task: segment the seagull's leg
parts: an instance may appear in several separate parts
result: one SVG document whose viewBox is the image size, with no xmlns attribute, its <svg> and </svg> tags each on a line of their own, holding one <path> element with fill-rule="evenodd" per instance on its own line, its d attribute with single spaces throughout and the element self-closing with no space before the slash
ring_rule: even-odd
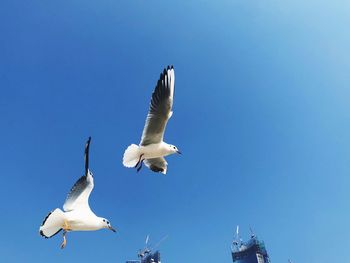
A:
<svg viewBox="0 0 350 263">
<path fill-rule="evenodd" d="M 134 168 L 138 168 L 137 167 L 141 161 L 142 158 L 144 154 L 141 154 L 138 161 L 134 167 Z"/>
<path fill-rule="evenodd" d="M 140 165 L 137 169 L 137 173 L 138 172 L 141 170 L 143 162 L 143 159 L 140 163 Z"/>
<path fill-rule="evenodd" d="M 63 236 L 63 241 L 61 245 L 61 249 L 64 249 L 65 248 L 67 243 L 66 238 L 67 231 L 65 230 L 64 229 Z"/>
<path fill-rule="evenodd" d="M 66 240 L 66 236 L 67 232 L 71 230 L 71 229 L 66 219 L 64 220 L 63 231 L 63 241 L 61 245 L 61 249 L 64 249 L 66 245 L 67 241 Z"/>
</svg>

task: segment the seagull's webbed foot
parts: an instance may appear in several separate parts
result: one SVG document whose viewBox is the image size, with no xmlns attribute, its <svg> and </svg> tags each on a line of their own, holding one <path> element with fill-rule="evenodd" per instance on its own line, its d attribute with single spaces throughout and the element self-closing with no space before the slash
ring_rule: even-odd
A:
<svg viewBox="0 0 350 263">
<path fill-rule="evenodd" d="M 63 236 L 63 241 L 61 245 L 61 249 L 64 249 L 65 248 L 67 243 L 66 236 L 67 231 L 65 230 L 64 229 Z"/>
<path fill-rule="evenodd" d="M 141 154 L 138 161 L 134 167 L 135 168 L 137 168 L 138 164 L 139 165 L 144 154 Z"/>
</svg>

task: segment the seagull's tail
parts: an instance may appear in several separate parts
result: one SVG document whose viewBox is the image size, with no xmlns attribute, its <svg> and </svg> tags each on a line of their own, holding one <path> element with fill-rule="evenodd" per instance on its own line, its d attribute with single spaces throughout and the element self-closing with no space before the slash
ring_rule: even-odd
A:
<svg viewBox="0 0 350 263">
<path fill-rule="evenodd" d="M 125 150 L 123 158 L 123 165 L 126 167 L 130 168 L 135 166 L 139 160 L 140 156 L 140 147 L 134 144 L 132 144 Z"/>
<path fill-rule="evenodd" d="M 41 235 L 46 238 L 49 238 L 55 235 L 61 231 L 64 224 L 65 216 L 64 212 L 58 208 L 56 208 L 56 209 L 48 214 L 45 218 L 39 230 L 40 234 Z"/>
</svg>

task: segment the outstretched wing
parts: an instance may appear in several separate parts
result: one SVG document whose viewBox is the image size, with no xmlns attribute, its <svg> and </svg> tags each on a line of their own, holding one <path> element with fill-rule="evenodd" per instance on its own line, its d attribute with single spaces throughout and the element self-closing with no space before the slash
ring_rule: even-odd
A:
<svg viewBox="0 0 350 263">
<path fill-rule="evenodd" d="M 172 114 L 172 110 L 174 91 L 175 77 L 174 70 L 173 66 L 169 67 L 169 65 L 161 74 L 154 91 L 152 95 L 150 106 L 143 132 L 140 144 L 144 146 L 155 143 L 160 143 L 163 139 L 165 128 L 168 121 Z"/>
<path fill-rule="evenodd" d="M 162 157 L 160 157 L 158 158 L 145 159 L 144 161 L 145 165 L 150 169 L 155 172 L 160 172 L 164 174 L 166 174 L 167 168 L 167 164 L 166 160 Z"/>
<path fill-rule="evenodd" d="M 90 209 L 88 201 L 90 195 L 92 191 L 94 186 L 94 182 L 92 174 L 89 169 L 89 149 L 91 138 L 90 136 L 85 147 L 85 175 L 80 178 L 74 185 L 71 189 L 67 197 L 63 207 L 64 211 L 71 211 L 77 209 L 77 208 L 82 209 Z"/>
</svg>

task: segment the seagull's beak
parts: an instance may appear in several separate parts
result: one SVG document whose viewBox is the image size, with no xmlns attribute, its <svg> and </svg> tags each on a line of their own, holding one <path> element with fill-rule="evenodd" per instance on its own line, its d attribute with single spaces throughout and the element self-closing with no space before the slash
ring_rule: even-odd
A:
<svg viewBox="0 0 350 263">
<path fill-rule="evenodd" d="M 178 149 L 177 152 L 178 154 L 182 154 Z"/>
<path fill-rule="evenodd" d="M 109 226 L 108 229 L 114 232 L 116 232 L 116 230 L 111 226 Z"/>
</svg>

